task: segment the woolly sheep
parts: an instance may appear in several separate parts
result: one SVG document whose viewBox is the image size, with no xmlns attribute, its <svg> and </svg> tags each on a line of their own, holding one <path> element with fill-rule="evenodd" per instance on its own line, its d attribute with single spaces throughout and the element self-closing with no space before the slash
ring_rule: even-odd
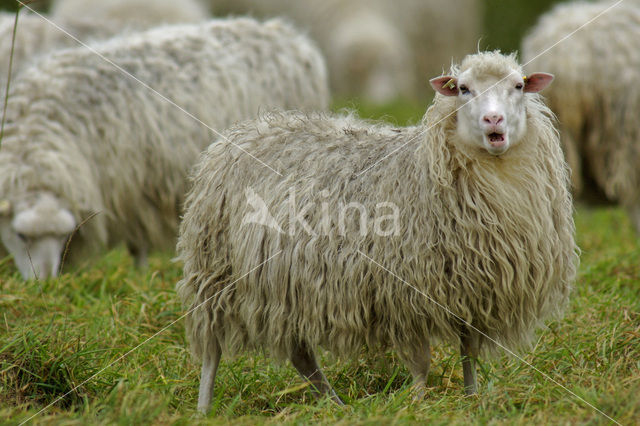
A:
<svg viewBox="0 0 640 426">
<path fill-rule="evenodd" d="M 348 116 L 276 112 L 226 130 L 227 139 L 211 145 L 195 168 L 178 239 L 178 258 L 184 262 L 184 275 L 175 288 L 188 313 L 186 327 L 193 355 L 203 361 L 198 409 L 208 411 L 221 351 L 233 355 L 249 349 L 266 349 L 278 359 L 290 359 L 295 368 L 320 391 L 340 401 L 317 365 L 314 353 L 319 346 L 341 355 L 356 354 L 363 345 L 373 351 L 394 347 L 410 369 L 419 388 L 425 384 L 430 362 L 430 339 L 461 343 L 466 393 L 476 392 L 474 360 L 482 349 L 491 353 L 499 345 L 514 347 L 529 343 L 537 326 L 546 318 L 563 310 L 576 272 L 577 260 L 568 172 L 550 113 L 537 94 L 553 77 L 543 73 L 531 74 L 525 81 L 515 57 L 489 52 L 468 56 L 450 75 L 431 80 L 439 94 L 418 127 L 398 128 L 370 124 Z M 257 166 L 252 158 L 240 154 L 235 144 L 267 163 L 277 164 L 284 177 Z"/>
<path fill-rule="evenodd" d="M 567 160 L 572 170 L 572 183 L 575 194 L 589 200 L 605 197 L 610 201 L 617 201 L 626 208 L 636 229 L 640 231 L 640 175 L 640 124 L 636 116 L 640 107 L 640 90 L 636 89 L 640 76 L 640 2 L 625 1 L 614 6 L 612 2 L 591 3 L 579 2 L 559 5 L 543 16 L 523 41 L 523 59 L 536 68 L 541 67 L 555 73 L 557 81 L 547 95 L 550 107 L 557 114 L 561 127 L 561 139 Z"/>
<path fill-rule="evenodd" d="M 167 26 L 94 45 L 100 55 L 135 76 L 139 81 L 129 77 L 94 53 L 84 48 L 70 49 L 53 54 L 26 71 L 15 81 L 9 102 L 5 135 L 0 152 L 0 227 L 3 242 L 15 258 L 24 278 L 56 276 L 63 246 L 72 231 L 70 254 L 86 254 L 83 248 L 110 246 L 123 241 L 142 264 L 148 249 L 174 248 L 178 216 L 186 188 L 186 172 L 214 136 L 212 129 L 221 129 L 239 120 L 255 116 L 262 107 L 325 109 L 328 103 L 328 86 L 324 60 L 313 42 L 279 19 L 260 24 L 249 18 L 178 26 Z"/>
<path fill-rule="evenodd" d="M 372 102 L 381 103 L 401 96 L 410 97 L 415 85 L 414 67 L 408 41 L 402 31 L 368 0 L 327 0 L 323 1 L 283 0 L 213 0 L 213 10 L 215 14 L 238 13 L 249 13 L 261 16 L 274 16 L 285 15 L 304 28 L 308 29 L 323 51 L 327 59 L 332 90 L 341 96 L 361 96 Z"/>
<path fill-rule="evenodd" d="M 42 54 L 49 53 L 59 48 L 74 47 L 79 44 L 65 31 L 84 43 L 106 39 L 113 36 L 151 28 L 160 24 L 179 23 L 193 23 L 204 21 L 208 15 L 203 5 L 197 0 L 184 0 L 177 2 L 170 0 L 155 0 L 151 2 L 144 0 L 57 0 L 52 7 L 53 11 L 51 16 L 44 15 L 50 22 L 35 14 L 24 11 L 19 16 L 13 60 L 13 76 Z M 0 88 L 4 96 L 7 79 L 13 29 L 15 20 L 15 13 L 0 13 Z"/>
</svg>

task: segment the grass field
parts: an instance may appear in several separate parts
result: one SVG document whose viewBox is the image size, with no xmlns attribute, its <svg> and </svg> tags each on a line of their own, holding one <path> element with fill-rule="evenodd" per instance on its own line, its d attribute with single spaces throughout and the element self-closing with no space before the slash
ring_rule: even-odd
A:
<svg viewBox="0 0 640 426">
<path fill-rule="evenodd" d="M 507 355 L 482 363 L 479 396 L 463 397 L 461 364 L 455 347 L 436 346 L 428 393 L 422 402 L 413 402 L 410 375 L 392 353 L 377 357 L 362 354 L 358 359 L 338 359 L 326 353 L 321 360 L 328 378 L 348 405 L 340 408 L 327 401 L 316 401 L 291 366 L 275 364 L 262 354 L 250 354 L 235 360 L 223 359 L 217 380 L 212 413 L 207 419 L 196 415 L 199 367 L 191 363 L 183 333 L 182 311 L 172 290 L 180 274 L 180 266 L 171 262 L 171 254 L 153 256 L 147 271 L 137 271 L 125 250 L 117 250 L 67 271 L 57 280 L 22 282 L 10 259 L 0 260 L 0 424 L 17 424 L 28 419 L 35 424 L 246 424 L 277 423 L 408 424 L 428 421 L 433 424 L 602 424 L 610 422 L 599 410 L 622 424 L 640 424 L 640 246 L 624 213 L 616 208 L 591 209 L 579 206 L 576 215 L 579 243 L 582 249 L 580 273 L 566 317 L 541 332 L 535 347 L 516 358 Z M 365 116 L 382 117 L 401 124 L 418 120 L 424 107 L 400 103 L 383 108 L 368 108 L 345 102 L 335 107 L 357 107 Z M 69 391 L 69 395 L 33 418 L 38 411 Z"/>
</svg>

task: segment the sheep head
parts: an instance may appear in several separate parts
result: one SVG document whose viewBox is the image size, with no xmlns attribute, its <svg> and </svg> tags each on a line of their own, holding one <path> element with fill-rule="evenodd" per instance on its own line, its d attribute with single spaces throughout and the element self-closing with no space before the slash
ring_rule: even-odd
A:
<svg viewBox="0 0 640 426">
<path fill-rule="evenodd" d="M 535 73 L 525 77 L 515 59 L 510 56 L 502 56 L 497 51 L 468 56 L 462 64 L 459 74 L 438 77 L 430 80 L 431 85 L 442 96 L 456 97 L 455 108 L 457 112 L 457 131 L 460 141 L 467 145 L 479 147 L 496 156 L 504 153 L 511 147 L 519 143 L 526 133 L 526 93 L 537 93 L 549 85 L 553 79 L 553 75 L 545 73 Z"/>
<path fill-rule="evenodd" d="M 4 245 L 13 256 L 16 264 L 24 279 L 43 279 L 57 276 L 63 250 L 67 240 L 76 227 L 76 219 L 59 198 L 48 192 L 31 192 L 15 200 L 4 200 L 0 202 L 0 236 Z"/>
</svg>

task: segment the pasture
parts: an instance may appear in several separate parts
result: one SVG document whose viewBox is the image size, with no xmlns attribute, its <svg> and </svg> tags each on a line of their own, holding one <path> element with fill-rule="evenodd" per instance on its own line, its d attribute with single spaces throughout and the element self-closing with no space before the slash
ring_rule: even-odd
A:
<svg viewBox="0 0 640 426">
<path fill-rule="evenodd" d="M 429 422 L 435 424 L 487 423 L 492 424 L 604 424 L 610 422 L 599 410 L 622 424 L 637 424 L 640 420 L 640 245 L 624 212 L 617 208 L 576 206 L 577 237 L 582 251 L 580 271 L 565 319 L 549 323 L 532 350 L 518 353 L 519 359 L 507 354 L 481 363 L 479 396 L 464 397 L 460 359 L 456 348 L 444 345 L 435 346 L 427 396 L 421 402 L 413 402 L 410 375 L 392 352 L 380 357 L 362 355 L 358 360 L 337 359 L 324 353 L 320 364 L 347 406 L 339 407 L 328 401 L 316 401 L 291 366 L 274 364 L 264 353 L 222 360 L 211 415 L 205 419 L 196 415 L 199 367 L 190 360 L 174 286 L 181 273 L 180 265 L 173 263 L 169 254 L 152 255 L 148 271 L 137 271 L 125 249 L 116 250 L 63 273 L 59 279 L 23 282 L 9 258 L 0 261 L 1 294 L 0 373 L 0 423 L 16 424 L 25 421 L 59 397 L 68 394 L 30 421 L 40 424 L 183 424 L 328 423 L 361 424 Z M 412 122 L 423 113 L 417 106 L 399 102 L 384 108 L 360 105 L 361 114 L 400 123 Z M 353 102 L 344 102 L 334 108 L 355 107 Z"/>
<path fill-rule="evenodd" d="M 577 205 L 575 212 L 578 244 L 582 251 L 578 277 L 564 319 L 547 323 L 532 349 L 480 361 L 478 395 L 465 397 L 459 349 L 448 345 L 435 344 L 427 394 L 421 400 L 414 400 L 411 376 L 393 352 L 378 356 L 362 354 L 358 359 L 342 359 L 323 352 L 319 363 L 346 406 L 340 407 L 327 400 L 317 400 L 292 366 L 274 363 L 267 354 L 255 353 L 232 359 L 223 357 L 217 378 L 211 413 L 205 418 L 196 411 L 200 365 L 191 361 L 184 333 L 183 312 L 173 289 L 182 272 L 181 265 L 172 261 L 173 253 L 155 253 L 150 257 L 148 269 L 138 270 L 124 247 L 64 269 L 57 279 L 23 281 L 10 257 L 0 258 L 0 424 L 54 424 L 77 425 L 108 424 L 405 424 L 605 424 L 640 424 L 640 243 L 624 211 L 618 207 Z M 513 7 L 501 7 L 505 2 L 489 0 L 484 21 L 487 31 L 481 47 L 515 50 L 524 31 L 552 1 L 515 2 Z M 333 110 L 354 109 L 364 117 L 404 125 L 418 122 L 427 104 L 400 100 L 378 107 L 355 100 L 335 100 Z M 14 0 L 0 0 L 0 8 L 12 8 Z"/>
</svg>

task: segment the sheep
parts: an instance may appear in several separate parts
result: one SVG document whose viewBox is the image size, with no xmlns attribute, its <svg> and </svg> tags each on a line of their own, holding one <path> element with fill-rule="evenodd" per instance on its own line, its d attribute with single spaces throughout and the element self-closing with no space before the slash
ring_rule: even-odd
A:
<svg viewBox="0 0 640 426">
<path fill-rule="evenodd" d="M 325 53 L 330 69 L 332 88 L 342 96 L 362 95 L 365 99 L 380 103 L 400 96 L 411 98 L 428 96 L 425 76 L 442 72 L 442 64 L 460 60 L 465 54 L 476 51 L 481 31 L 483 4 L 478 0 L 451 0 L 443 7 L 442 0 L 331 0 L 320 2 L 313 0 L 211 0 L 213 13 L 252 13 L 262 16 L 273 16 L 283 14 L 309 29 Z"/>
<path fill-rule="evenodd" d="M 283 108 L 326 109 L 329 97 L 326 67 L 319 50 L 310 40 L 287 23 L 277 19 L 262 23 L 246 18 L 229 20 L 214 20 L 206 23 L 162 27 L 92 45 L 95 53 L 83 48 L 58 51 L 39 62 L 16 79 L 9 100 L 6 129 L 0 152 L 0 229 L 3 242 L 13 255 L 24 278 L 56 276 L 63 246 L 73 232 L 68 254 L 81 256 L 101 248 L 124 242 L 141 265 L 149 249 L 174 249 L 178 217 L 186 188 L 187 170 L 211 141 L 216 131 L 240 120 L 255 116 L 261 108 L 279 107 Z"/>
<path fill-rule="evenodd" d="M 560 123 L 562 144 L 572 172 L 572 185 L 575 196 L 588 201 L 618 202 L 627 210 L 636 231 L 640 232 L 640 172 L 637 165 L 640 161 L 640 126 L 636 116 L 640 106 L 640 90 L 636 89 L 640 74 L 640 3 L 627 1 L 615 5 L 611 2 L 590 3 L 578 2 L 558 5 L 540 18 L 537 24 L 527 34 L 522 44 L 523 60 L 531 63 L 531 68 L 543 67 L 556 75 L 557 81 L 547 95 L 549 106 L 557 115 Z"/>
<path fill-rule="evenodd" d="M 208 412 L 220 355 L 262 348 L 279 360 L 289 359 L 298 372 L 319 392 L 341 402 L 316 363 L 314 352 L 319 346 L 341 356 L 354 355 L 364 346 L 373 351 L 394 348 L 410 369 L 417 387 L 424 387 L 430 364 L 430 340 L 449 341 L 462 346 L 465 392 L 476 393 L 475 357 L 502 347 L 519 347 L 530 342 L 537 327 L 547 318 L 563 312 L 578 266 L 568 173 L 550 111 L 535 93 L 549 84 L 553 76 L 537 72 L 525 78 L 515 58 L 496 51 L 470 55 L 449 75 L 430 80 L 438 94 L 419 126 L 403 128 L 367 123 L 351 116 L 273 112 L 227 129 L 224 139 L 211 145 L 194 168 L 178 237 L 177 258 L 183 262 L 183 276 L 175 288 L 186 311 L 186 332 L 194 358 L 202 360 L 198 410 Z M 235 144 L 277 167 L 284 177 L 260 167 L 234 149 Z"/>
<path fill-rule="evenodd" d="M 149 2 L 145 0 L 119 0 L 99 1 L 77 0 L 58 0 L 52 6 L 52 15 L 39 16 L 35 13 L 21 12 L 19 17 L 13 61 L 13 76 L 18 73 L 41 55 L 49 53 L 59 48 L 72 47 L 79 45 L 73 36 L 82 42 L 87 43 L 150 28 L 161 24 L 180 23 L 193 23 L 204 21 L 207 17 L 206 8 L 197 0 L 184 0 L 178 3 L 170 0 Z M 0 87 L 4 96 L 8 75 L 9 59 L 11 55 L 12 34 L 15 21 L 15 13 L 2 12 L 0 16 L 0 68 Z"/>
<path fill-rule="evenodd" d="M 320 46 L 327 59 L 333 92 L 342 97 L 361 97 L 373 103 L 384 103 L 399 97 L 411 97 L 415 86 L 414 63 L 409 47 L 409 43 L 401 29 L 391 22 L 379 8 L 373 6 L 371 0 L 326 0 L 322 2 L 293 0 L 214 0 L 211 5 L 215 14 L 240 13 L 250 13 L 259 16 L 274 16 L 285 15 L 301 26 L 307 29 Z"/>
<path fill-rule="evenodd" d="M 161 24 L 195 23 L 207 19 L 208 11 L 200 0 L 182 0 L 178 2 L 174 0 L 155 0 L 151 2 L 146 0 L 55 0 L 50 8 L 53 19 L 66 19 L 81 16 L 88 19 L 105 20 L 121 23 L 121 26 L 128 26 L 140 29 L 149 28 Z"/>
<path fill-rule="evenodd" d="M 377 0 L 374 4 L 397 28 L 402 28 L 410 46 L 410 53 L 414 59 L 414 68 L 413 72 L 417 77 L 414 92 L 422 97 L 427 97 L 429 87 L 423 77 L 443 73 L 443 64 L 458 63 L 466 54 L 477 52 L 482 30 L 482 20 L 484 8 L 482 0 L 448 0 L 445 5 L 442 0 Z"/>
</svg>

